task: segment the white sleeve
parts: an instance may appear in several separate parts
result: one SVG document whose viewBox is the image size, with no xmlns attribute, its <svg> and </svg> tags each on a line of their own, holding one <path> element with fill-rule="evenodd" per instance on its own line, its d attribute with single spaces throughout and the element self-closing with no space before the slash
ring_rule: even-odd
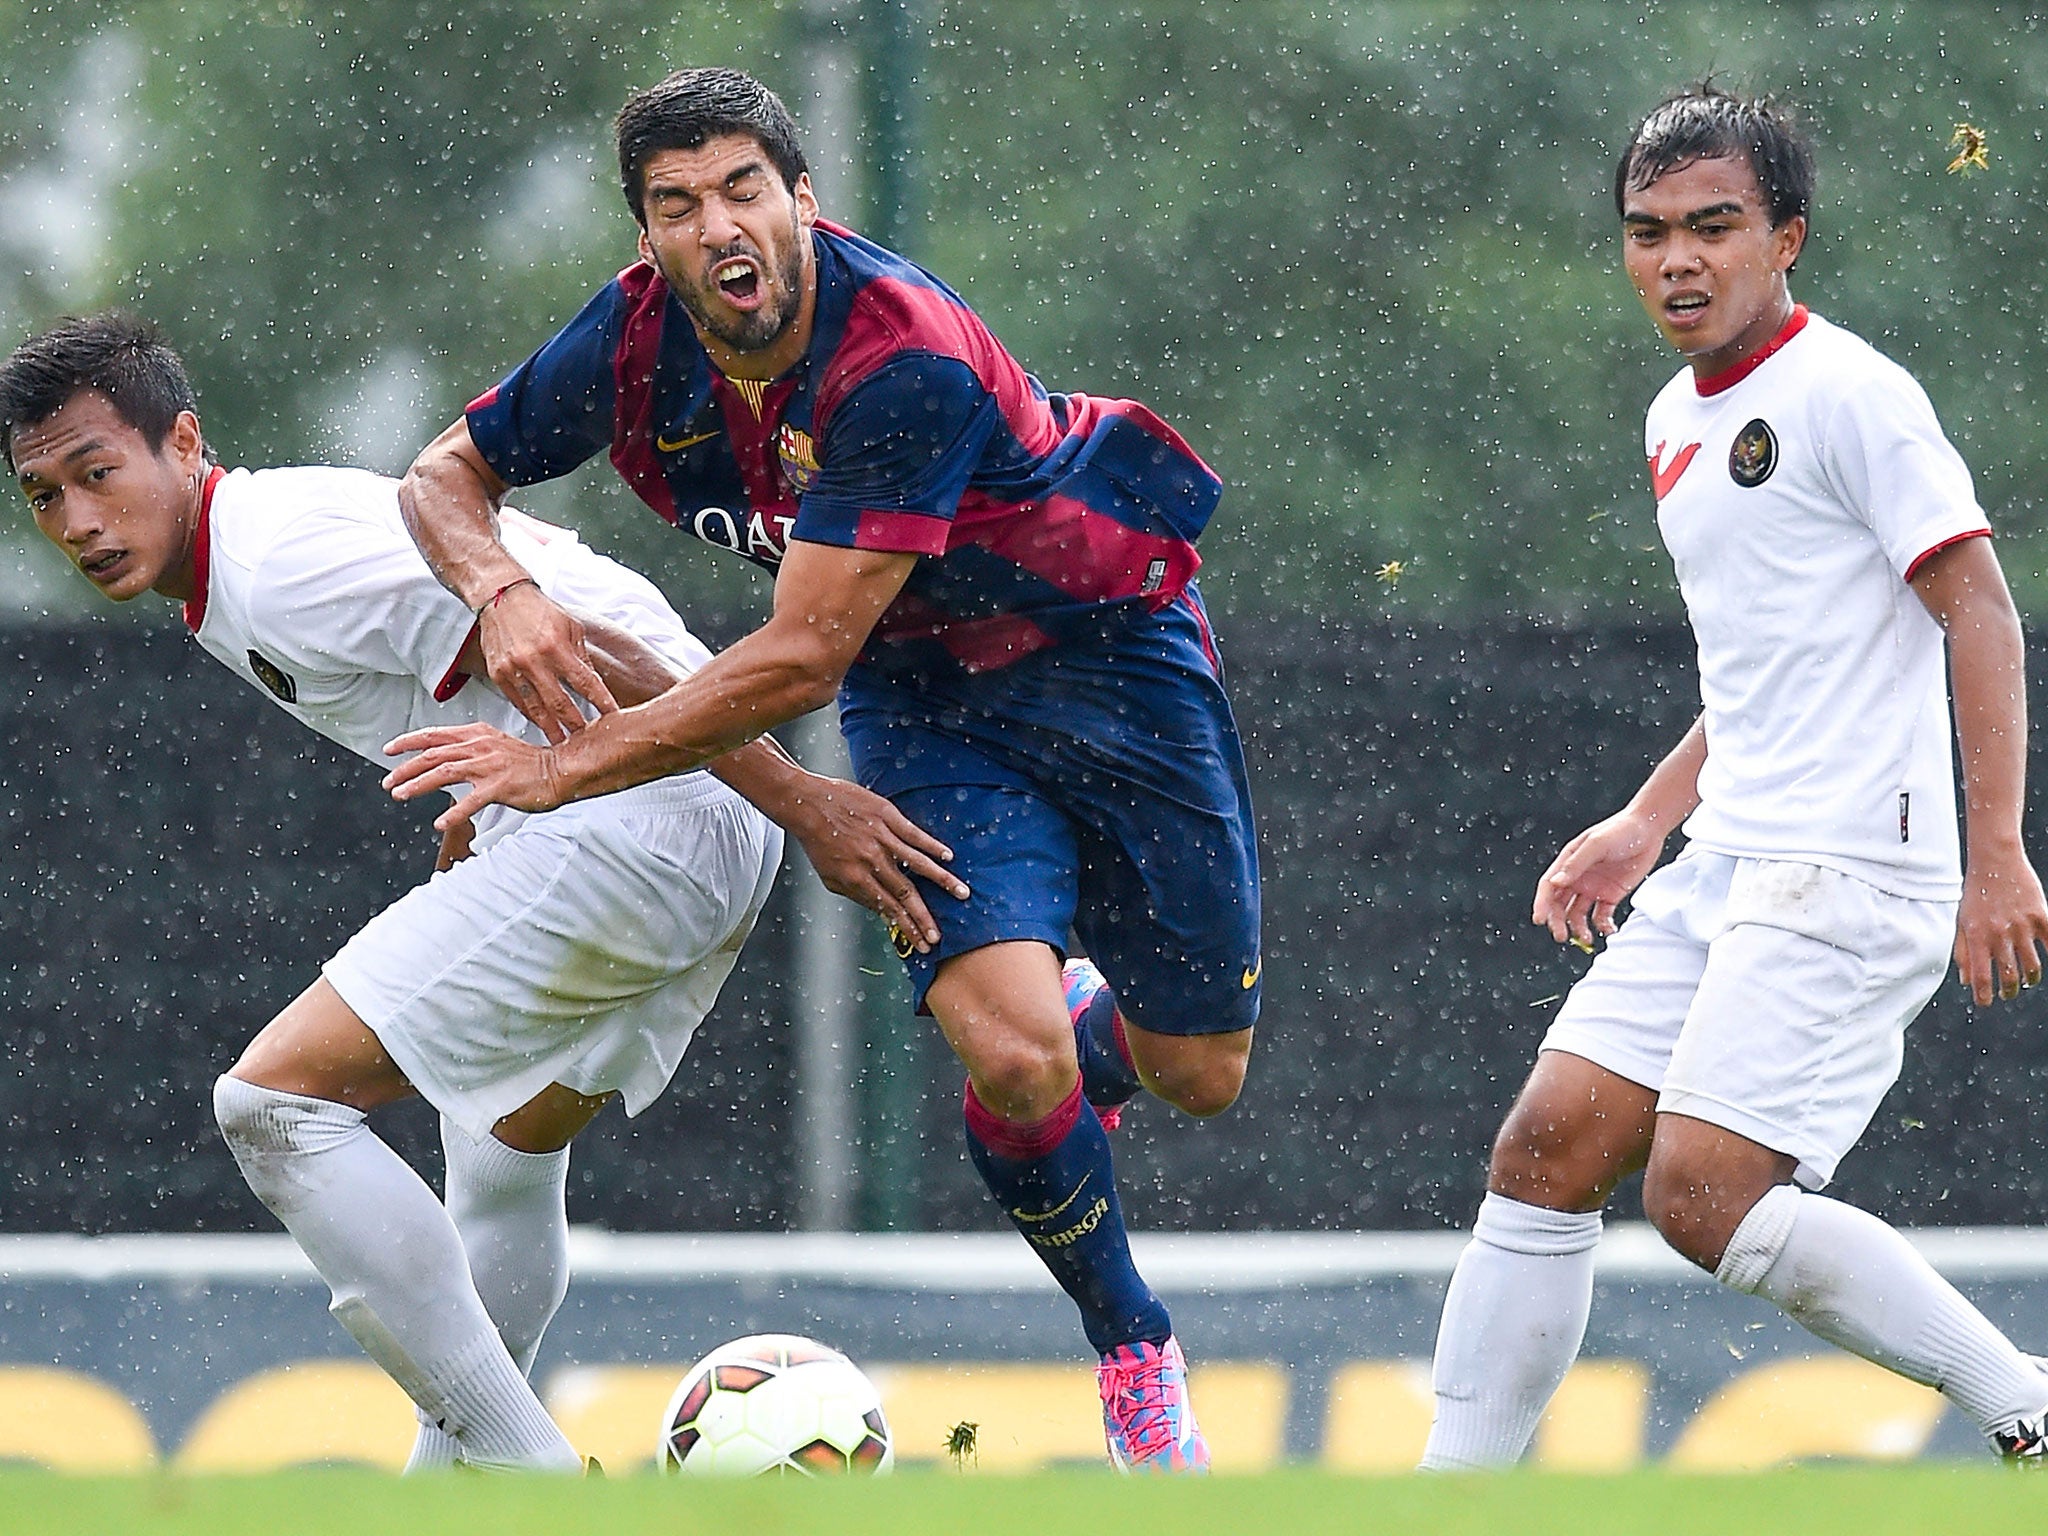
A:
<svg viewBox="0 0 2048 1536">
<path fill-rule="evenodd" d="M 249 620 L 264 649 L 282 665 L 321 672 L 371 672 L 410 677 L 432 692 L 448 679 L 475 623 L 468 609 L 439 583 L 417 550 L 401 531 L 336 510 L 300 518 L 288 536 L 275 540 L 253 573 Z"/>
<path fill-rule="evenodd" d="M 1824 470 L 1844 504 L 1876 534 L 1890 564 L 1903 580 L 1928 553 L 1958 539 L 1989 531 L 1988 519 L 1977 502 L 1969 469 L 1943 432 L 1931 402 L 1917 382 L 1895 365 L 1881 359 L 1865 376 L 1844 388 L 1821 437 Z"/>
</svg>

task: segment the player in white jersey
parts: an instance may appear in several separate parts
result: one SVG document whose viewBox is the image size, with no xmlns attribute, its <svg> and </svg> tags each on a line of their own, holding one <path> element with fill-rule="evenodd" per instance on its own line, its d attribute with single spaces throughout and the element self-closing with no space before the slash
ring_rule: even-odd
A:
<svg viewBox="0 0 2048 1536">
<path fill-rule="evenodd" d="M 2048 1384 L 2041 1362 L 2020 1352 L 1883 1221 L 1817 1193 L 1867 1125 L 1901 1065 L 1904 1032 L 1953 960 L 1981 1006 L 2040 979 L 2048 906 L 2020 841 L 2026 727 L 2022 633 L 1969 478 L 1918 385 L 1869 346 L 1793 303 L 1788 279 L 1807 232 L 1812 152 L 1779 107 L 1697 85 L 1648 114 L 1619 163 L 1615 191 L 1627 272 L 1651 318 L 1688 364 L 1650 407 L 1645 444 L 1663 534 L 1698 642 L 1702 715 L 1623 809 L 1573 838 L 1538 882 L 1534 919 L 1586 950 L 1612 936 L 1562 1007 L 1494 1146 L 1485 1201 L 1446 1295 L 1434 1366 L 1436 1413 L 1423 1468 L 1468 1470 L 1515 1462 L 1579 1348 L 1588 1318 L 1602 1206 L 1622 1177 L 1642 1169 L 1645 1212 L 1673 1248 L 1729 1287 L 1767 1299 L 1819 1336 L 1948 1395 L 2009 1459 L 2042 1461 Z M 1959 867 L 1944 641 L 1965 778 L 1968 868 Z M 1688 840 L 1676 860 L 1650 873 L 1681 820 Z"/>
<path fill-rule="evenodd" d="M 297 1239 L 332 1290 L 335 1317 L 415 1400 L 422 1422 L 410 1465 L 580 1470 L 581 1465 L 525 1379 L 567 1282 L 564 1196 L 569 1142 L 613 1096 L 636 1114 L 664 1089 L 767 899 L 787 827 L 835 890 L 870 904 L 906 932 L 937 937 L 905 869 L 954 887 L 944 849 L 868 790 L 805 773 L 766 741 L 694 772 L 535 816 L 495 810 L 451 832 L 435 875 L 373 919 L 255 1039 L 215 1088 L 216 1117 L 251 1187 Z M 423 724 L 487 717 L 507 731 L 540 734 L 487 683 L 473 614 L 438 584 L 404 530 L 394 480 L 351 469 L 303 468 L 227 473 L 210 461 L 183 366 L 151 325 L 123 315 L 60 323 L 0 364 L 0 438 L 41 529 L 105 595 L 122 602 L 150 590 L 178 599 L 201 646 L 305 723 L 381 767 L 388 741 Z M 508 512 L 502 531 L 535 583 L 584 621 L 604 681 L 622 703 L 653 697 L 691 672 L 708 654 L 651 584 L 548 525 Z M 417 1092 L 441 1111 L 447 1170 L 445 1206 L 363 1122 L 367 1111 Z"/>
</svg>

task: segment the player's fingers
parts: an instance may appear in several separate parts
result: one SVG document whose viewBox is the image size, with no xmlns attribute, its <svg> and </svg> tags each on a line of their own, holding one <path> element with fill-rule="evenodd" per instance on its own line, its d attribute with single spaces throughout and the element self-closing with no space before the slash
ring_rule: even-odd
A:
<svg viewBox="0 0 2048 1536">
<path fill-rule="evenodd" d="M 395 769 L 385 777 L 385 786 L 395 800 L 411 800 L 462 782 L 474 782 L 477 777 L 477 765 L 469 754 L 456 747 L 444 747 L 423 753 Z"/>
<path fill-rule="evenodd" d="M 1994 980 L 1988 954 L 1972 936 L 1966 934 L 1958 939 L 1959 966 L 1964 983 L 1978 1006 L 1988 1006 L 1994 998 Z"/>
<path fill-rule="evenodd" d="M 904 844 L 896 847 L 893 851 L 895 865 L 907 874 L 930 881 L 956 899 L 966 899 L 971 893 L 965 882 L 933 858 L 913 847 Z M 917 897 L 914 885 L 911 892 Z"/>
<path fill-rule="evenodd" d="M 492 802 L 482 791 L 474 790 L 437 817 L 433 825 L 439 831 L 445 832 L 457 824 L 470 820 Z"/>
<path fill-rule="evenodd" d="M 528 674 L 519 678 L 507 698 L 541 731 L 550 744 L 560 744 L 585 723 L 572 692 L 551 674 Z"/>
<path fill-rule="evenodd" d="M 915 885 L 906 885 L 905 889 L 894 894 L 891 901 L 892 910 L 882 914 L 897 931 L 912 936 L 914 945 L 920 953 L 927 952 L 939 939 L 938 927 Z"/>
<path fill-rule="evenodd" d="M 567 680 L 576 692 L 601 715 L 618 712 L 620 707 L 601 676 L 585 657 L 577 657 L 575 669 Z M 579 726 L 583 723 L 579 715 Z"/>
<path fill-rule="evenodd" d="M 950 862 L 954 853 L 948 845 L 907 817 L 891 803 L 884 799 L 882 820 L 890 832 L 917 851 L 934 859 Z"/>
<path fill-rule="evenodd" d="M 1997 976 L 2000 997 L 2005 1000 L 2016 999 L 2022 987 L 2022 969 L 2015 949 L 2009 937 L 2001 932 L 1993 941 L 1993 962 Z"/>
<path fill-rule="evenodd" d="M 466 725 L 425 727 L 405 733 L 387 742 L 382 750 L 385 755 L 399 755 L 472 739 L 482 730 L 487 729 L 476 723 Z"/>
</svg>

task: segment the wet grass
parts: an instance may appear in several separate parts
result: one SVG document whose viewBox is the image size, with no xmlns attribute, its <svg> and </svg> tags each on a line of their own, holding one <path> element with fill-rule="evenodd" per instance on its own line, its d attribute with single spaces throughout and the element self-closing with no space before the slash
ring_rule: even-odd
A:
<svg viewBox="0 0 2048 1536">
<path fill-rule="evenodd" d="M 1615 1477 L 1524 1474 L 1480 1479 L 1358 1478 L 1303 1471 L 1202 1481 L 1128 1480 L 1084 1472 L 1005 1478 L 920 1471 L 873 1482 L 688 1484 L 645 1476 L 593 1482 L 458 1477 L 408 1481 L 352 1469 L 308 1470 L 253 1477 L 74 1478 L 24 1469 L 0 1470 L 0 1531 L 92 1536 L 357 1536 L 391 1531 L 450 1536 L 632 1536 L 641 1532 L 817 1533 L 821 1536 L 1025 1536 L 1073 1530 L 1157 1531 L 1162 1536 L 1375 1536 L 1379 1533 L 1431 1536 L 1764 1536 L 1874 1536 L 2048 1531 L 2048 1478 L 1991 1468 L 1934 1466 L 1808 1468 L 1751 1476 L 1679 1476 L 1650 1471 Z"/>
</svg>

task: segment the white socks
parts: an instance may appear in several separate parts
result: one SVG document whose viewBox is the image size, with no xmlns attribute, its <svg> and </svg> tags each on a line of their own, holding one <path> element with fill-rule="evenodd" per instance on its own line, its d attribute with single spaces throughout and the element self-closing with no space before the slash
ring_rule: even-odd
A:
<svg viewBox="0 0 2048 1536">
<path fill-rule="evenodd" d="M 569 1278 L 565 1190 L 569 1150 L 537 1154 L 514 1150 L 490 1136 L 478 1142 L 443 1115 L 441 1133 L 446 1162 L 444 1203 L 459 1233 L 479 1296 L 513 1360 L 529 1378 L 540 1340 L 566 1292 Z M 420 1410 L 420 1428 L 405 1470 L 408 1474 L 451 1466 L 461 1457 L 457 1443 Z"/>
<path fill-rule="evenodd" d="M 1422 1470 L 1469 1470 L 1510 1465 L 1524 1455 L 1544 1410 L 1578 1353 L 1588 1320 L 1594 1277 L 1594 1250 L 1601 1234 L 1601 1214 L 1556 1212 L 1488 1192 L 1449 1285 L 1441 1319 L 1432 1376 L 1436 1413 L 1421 1466 Z"/>
<path fill-rule="evenodd" d="M 2011 1431 L 2018 1419 L 2037 1417 L 2048 1398 L 2048 1383 L 2029 1356 L 2023 1355 L 1893 1228 L 1868 1212 L 1782 1184 L 1768 1191 L 1746 1215 L 1730 1242 L 1715 1277 L 1730 1288 L 1764 1297 L 1819 1337 L 1947 1395 L 1987 1434 Z"/>
<path fill-rule="evenodd" d="M 283 1223 L 332 1289 L 335 1318 L 459 1447 L 464 1460 L 481 1468 L 580 1471 L 583 1465 L 537 1399 L 500 1338 L 471 1278 L 463 1243 L 449 1214 L 409 1166 L 367 1128 L 362 1114 L 342 1104 L 270 1090 L 225 1075 L 215 1083 L 215 1111 L 224 1135 L 253 1191 Z"/>
</svg>

